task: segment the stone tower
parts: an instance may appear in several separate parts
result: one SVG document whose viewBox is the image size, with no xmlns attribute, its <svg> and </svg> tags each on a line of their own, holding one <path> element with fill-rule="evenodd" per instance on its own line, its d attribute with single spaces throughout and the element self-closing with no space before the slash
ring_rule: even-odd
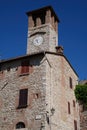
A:
<svg viewBox="0 0 87 130">
<path fill-rule="evenodd" d="M 23 56 L 14 58 L 13 59 L 5 60 L 0 62 L 0 130 L 36 130 L 80 130 L 79 125 L 79 112 L 78 105 L 75 98 L 74 93 L 74 89 L 76 84 L 78 84 L 78 76 L 70 63 L 63 53 L 63 48 L 58 46 L 58 28 L 57 30 L 59 20 L 51 6 L 33 11 L 27 13 L 28 17 L 28 31 L 27 54 Z"/>
<path fill-rule="evenodd" d="M 43 51 L 47 51 L 56 52 L 56 49 L 55 48 L 58 44 L 58 24 L 59 20 L 52 8 L 52 7 L 49 6 L 47 7 L 33 11 L 29 12 L 27 12 L 28 18 L 28 36 L 27 40 L 28 38 L 27 42 L 28 40 L 27 47 L 27 54 L 37 53 L 38 52 Z"/>
</svg>

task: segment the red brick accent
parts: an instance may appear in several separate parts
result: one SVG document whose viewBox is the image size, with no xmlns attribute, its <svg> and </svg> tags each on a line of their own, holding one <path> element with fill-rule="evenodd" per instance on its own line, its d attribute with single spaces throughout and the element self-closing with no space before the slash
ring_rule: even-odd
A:
<svg viewBox="0 0 87 130">
<path fill-rule="evenodd" d="M 40 26 L 41 24 L 41 20 L 38 16 L 36 19 L 36 26 Z"/>
<path fill-rule="evenodd" d="M 3 79 L 5 75 L 4 71 L 0 71 L 0 79 Z"/>
<path fill-rule="evenodd" d="M 34 27 L 34 22 L 32 16 L 30 15 L 28 19 L 28 26 L 30 27 Z"/>
<path fill-rule="evenodd" d="M 51 10 L 48 9 L 46 12 L 46 21 L 44 22 L 48 23 L 51 23 Z"/>
<path fill-rule="evenodd" d="M 53 15 L 52 18 L 51 22 L 54 28 L 55 19 Z"/>
</svg>

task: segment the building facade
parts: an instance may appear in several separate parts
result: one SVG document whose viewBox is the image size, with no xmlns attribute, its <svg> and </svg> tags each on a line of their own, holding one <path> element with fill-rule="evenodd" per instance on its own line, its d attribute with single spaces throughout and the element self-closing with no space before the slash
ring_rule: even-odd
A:
<svg viewBox="0 0 87 130">
<path fill-rule="evenodd" d="M 79 121 L 79 108 L 75 98 L 74 91 L 75 87 L 78 83 L 78 76 L 77 74 L 63 53 L 63 48 L 58 45 L 58 29 L 59 19 L 56 15 L 52 7 L 48 6 L 41 9 L 35 10 L 36 11 L 27 12 L 28 20 L 28 28 L 27 47 L 27 51 L 26 55 L 12 59 L 6 60 L 0 62 L 0 130 L 19 130 L 17 129 L 24 130 L 80 130 Z"/>
<path fill-rule="evenodd" d="M 79 108 L 80 114 L 80 130 L 87 130 L 87 108 L 84 107 L 83 102 L 82 104 L 80 101 L 79 106 L 80 110 Z M 80 82 L 79 80 L 79 85 L 85 85 L 86 88 L 87 86 L 87 80 L 81 80 Z"/>
</svg>

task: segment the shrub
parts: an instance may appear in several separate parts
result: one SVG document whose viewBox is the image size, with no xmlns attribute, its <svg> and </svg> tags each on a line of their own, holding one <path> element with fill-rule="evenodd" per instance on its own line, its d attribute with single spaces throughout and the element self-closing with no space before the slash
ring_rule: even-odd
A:
<svg viewBox="0 0 87 130">
<path fill-rule="evenodd" d="M 87 108 L 87 85 L 76 85 L 76 87 L 74 91 L 75 93 L 76 99 L 82 103 L 85 108 Z"/>
</svg>

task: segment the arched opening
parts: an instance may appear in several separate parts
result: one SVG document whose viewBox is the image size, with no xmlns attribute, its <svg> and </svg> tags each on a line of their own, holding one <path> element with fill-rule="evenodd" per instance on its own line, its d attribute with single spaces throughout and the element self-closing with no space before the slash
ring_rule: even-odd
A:
<svg viewBox="0 0 87 130">
<path fill-rule="evenodd" d="M 22 122 L 18 122 L 16 125 L 16 129 L 18 129 L 25 128 L 25 124 Z"/>
<path fill-rule="evenodd" d="M 87 82 L 85 82 L 85 85 L 87 85 Z"/>
</svg>

